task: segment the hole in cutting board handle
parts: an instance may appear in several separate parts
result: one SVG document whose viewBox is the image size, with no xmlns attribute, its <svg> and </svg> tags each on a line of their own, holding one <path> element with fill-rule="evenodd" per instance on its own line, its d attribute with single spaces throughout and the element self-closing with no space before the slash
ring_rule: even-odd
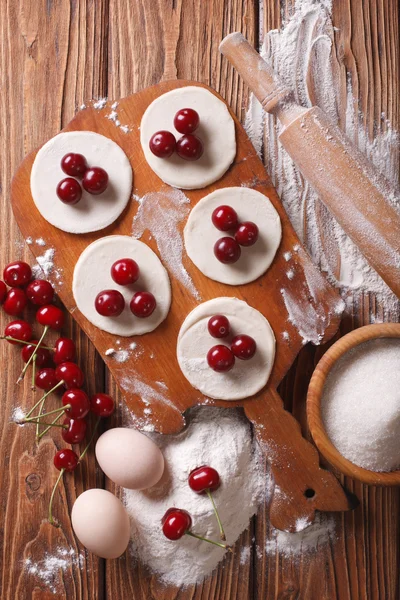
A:
<svg viewBox="0 0 400 600">
<path fill-rule="evenodd" d="M 315 495 L 316 494 L 315 490 L 311 488 L 307 488 L 304 492 L 304 496 L 309 499 L 313 498 Z"/>
</svg>

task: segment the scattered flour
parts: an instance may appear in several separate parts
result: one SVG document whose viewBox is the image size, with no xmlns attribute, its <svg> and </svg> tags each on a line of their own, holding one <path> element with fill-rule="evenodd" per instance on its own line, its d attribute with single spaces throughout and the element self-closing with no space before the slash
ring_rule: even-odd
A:
<svg viewBox="0 0 400 600">
<path fill-rule="evenodd" d="M 53 286 L 63 284 L 62 277 L 62 269 L 56 268 L 54 263 L 55 249 L 53 248 L 48 248 L 43 255 L 36 257 L 37 263 L 32 268 L 32 272 L 35 278 L 41 278 L 44 274 L 47 279 L 51 282 Z"/>
<path fill-rule="evenodd" d="M 361 344 L 349 352 L 338 361 L 327 378 L 321 403 L 321 413 L 328 435 L 341 454 L 359 466 L 377 471 L 390 471 L 400 467 L 399 427 L 400 423 L 400 340 L 386 338 Z"/>
<path fill-rule="evenodd" d="M 166 583 L 174 585 L 187 585 L 202 581 L 224 557 L 224 550 L 186 536 L 176 542 L 170 541 L 163 536 L 161 529 L 161 519 L 169 507 L 184 508 L 192 515 L 194 533 L 219 540 L 219 531 L 209 498 L 205 495 L 198 495 L 189 488 L 187 478 L 191 470 L 203 464 L 212 465 L 221 475 L 221 487 L 213 493 L 217 507 L 220 506 L 228 543 L 233 544 L 249 523 L 265 493 L 265 473 L 259 462 L 257 450 L 252 441 L 250 426 L 239 410 L 213 408 L 198 408 L 188 411 L 189 426 L 177 436 L 153 434 L 152 438 L 162 450 L 166 461 L 166 474 L 159 485 L 145 492 L 125 490 L 125 504 L 132 520 L 132 552 Z M 241 560 L 245 561 L 250 553 L 250 547 L 242 551 Z"/>
<path fill-rule="evenodd" d="M 84 561 L 84 554 L 78 554 L 74 548 L 66 548 L 58 547 L 53 554 L 45 553 L 42 560 L 34 561 L 30 558 L 26 558 L 23 563 L 23 570 L 37 579 L 39 584 L 42 584 L 47 594 L 49 591 L 53 594 L 60 594 L 64 588 L 66 578 L 73 580 L 72 569 L 77 567 L 83 569 Z"/>
<path fill-rule="evenodd" d="M 93 108 L 99 110 L 104 109 L 107 103 L 107 98 L 103 98 L 98 100 L 93 103 Z"/>
<path fill-rule="evenodd" d="M 36 239 L 36 244 L 40 246 L 46 246 L 46 243 L 44 239 L 43 238 L 40 238 Z"/>
<path fill-rule="evenodd" d="M 132 342 L 125 348 L 121 348 L 121 344 L 120 340 L 116 340 L 116 345 L 118 345 L 118 349 L 110 348 L 105 351 L 105 356 L 110 357 L 114 360 L 119 363 L 123 363 L 133 356 L 137 358 L 143 354 L 143 349 L 139 347 L 136 342 Z"/>
<path fill-rule="evenodd" d="M 278 553 L 286 557 L 296 557 L 302 555 L 303 557 L 317 552 L 320 547 L 328 543 L 336 537 L 335 530 L 336 526 L 336 522 L 333 516 L 321 513 L 317 513 L 313 523 L 298 533 L 289 533 L 273 529 L 268 539 L 267 539 L 265 548 L 268 555 L 272 555 Z M 304 526 L 304 522 L 298 523 L 298 529 Z"/>
<path fill-rule="evenodd" d="M 183 263 L 183 241 L 178 226 L 188 215 L 190 211 L 190 201 L 180 189 L 168 189 L 162 192 L 151 192 L 138 199 L 139 207 L 137 213 L 133 219 L 132 234 L 135 238 L 141 238 L 146 229 L 150 232 L 156 241 L 162 261 L 166 263 L 169 270 L 174 276 L 199 302 L 201 297 Z M 156 205 L 158 210 L 154 209 Z"/>
<path fill-rule="evenodd" d="M 338 60 L 334 44 L 334 30 L 331 17 L 331 1 L 296 0 L 294 13 L 281 31 L 273 30 L 266 34 L 261 53 L 272 65 L 286 85 L 294 91 L 296 101 L 304 107 L 319 105 L 346 133 L 369 158 L 394 187 L 394 202 L 400 203 L 398 194 L 399 178 L 399 134 L 393 130 L 384 114 L 380 123 L 376 123 L 373 140 L 369 138 L 364 125 L 364 121 L 352 93 L 351 73 L 346 77 Z M 357 248 L 318 199 L 278 140 L 282 127 L 275 117 L 265 114 L 257 100 L 251 97 L 246 123 L 246 129 L 260 155 L 264 154 L 264 162 L 294 227 L 301 240 L 305 243 L 315 263 L 326 271 L 331 282 L 342 288 L 343 294 L 351 296 L 361 290 L 375 293 L 385 309 L 398 315 L 399 305 L 397 299 L 379 276 L 368 264 Z M 342 90 L 347 84 L 347 98 L 343 98 Z"/>
</svg>

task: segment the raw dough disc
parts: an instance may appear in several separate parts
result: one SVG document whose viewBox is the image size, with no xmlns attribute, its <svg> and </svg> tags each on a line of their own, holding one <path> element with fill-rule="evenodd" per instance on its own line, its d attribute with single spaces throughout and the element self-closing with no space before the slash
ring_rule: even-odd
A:
<svg viewBox="0 0 400 600">
<path fill-rule="evenodd" d="M 206 302 L 198 306 L 187 316 L 180 329 L 177 346 L 177 357 L 181 370 L 192 386 L 201 391 L 204 395 L 215 399 L 228 400 L 237 400 L 252 396 L 262 389 L 267 383 L 274 362 L 275 352 L 275 337 L 270 325 L 266 318 L 257 310 L 251 307 L 245 302 L 235 298 L 221 297 Z M 206 356 L 211 347 L 218 344 L 229 345 L 232 338 L 240 333 L 244 333 L 254 338 L 257 344 L 257 350 L 255 356 L 250 360 L 245 361 L 236 359 L 233 369 L 225 373 L 217 373 L 208 366 Z M 209 334 L 207 326 L 209 318 L 216 314 L 222 314 L 229 318 L 231 329 L 230 337 L 223 339 L 216 339 Z"/>
<path fill-rule="evenodd" d="M 38 152 L 33 163 L 30 182 L 32 197 L 39 211 L 46 220 L 54 226 L 64 231 L 76 234 L 98 231 L 108 226 L 118 218 L 125 208 L 131 196 L 132 184 L 132 169 L 129 161 L 123 150 L 112 140 L 102 135 L 87 131 L 73 131 L 59 134 L 47 142 Z M 62 157 L 69 152 L 79 153 L 84 155 L 89 166 L 98 166 L 103 168 L 107 171 L 109 178 L 108 187 L 104 193 L 96 196 L 88 193 L 82 189 L 82 198 L 78 204 L 70 206 L 60 201 L 56 193 L 57 186 L 60 181 L 68 176 L 62 170 L 60 164 Z"/>
<path fill-rule="evenodd" d="M 201 87 L 189 86 L 167 92 L 152 102 L 146 110 L 142 118 L 140 131 L 141 143 L 146 160 L 155 173 L 166 183 L 174 187 L 186 189 L 196 189 L 205 187 L 221 178 L 235 158 L 236 152 L 235 125 L 225 104 L 209 91 Z M 178 140 L 182 136 L 174 127 L 173 122 L 175 114 L 182 108 L 193 108 L 198 112 L 200 119 L 199 127 L 194 133 L 201 139 L 204 145 L 204 154 L 198 161 L 184 161 L 175 152 L 170 158 L 162 159 L 155 156 L 149 149 L 149 141 L 153 134 L 161 130 L 171 131 Z"/>
<path fill-rule="evenodd" d="M 171 291 L 168 273 L 155 253 L 145 244 L 128 236 L 115 235 L 102 238 L 92 243 L 83 251 L 76 264 L 73 277 L 73 293 L 77 307 L 84 316 L 93 324 L 100 329 L 119 336 L 141 335 L 154 330 L 167 316 L 171 301 Z M 104 317 L 97 313 L 94 304 L 97 293 L 107 289 L 115 289 L 121 292 L 125 300 L 125 307 L 123 313 L 117 317 Z M 141 273 L 139 279 L 135 284 L 127 286 L 120 286 L 113 281 L 110 271 L 113 263 L 120 258 L 132 258 L 138 263 Z M 134 316 L 130 311 L 129 304 L 135 292 L 141 290 L 149 291 L 155 296 L 157 304 L 156 309 L 150 317 L 142 319 Z"/>
<path fill-rule="evenodd" d="M 280 217 L 268 198 L 259 192 L 245 187 L 232 187 L 217 190 L 204 197 L 193 209 L 190 214 L 184 230 L 185 249 L 189 257 L 204 275 L 216 281 L 231 285 L 241 285 L 253 281 L 262 275 L 271 265 L 281 240 L 281 226 Z M 253 246 L 241 248 L 241 257 L 236 263 L 227 265 L 217 260 L 213 250 L 215 242 L 222 237 L 229 236 L 229 233 L 219 231 L 213 224 L 211 218 L 214 209 L 222 205 L 229 205 L 235 209 L 239 218 L 239 222 L 252 221 L 256 223 L 259 229 L 259 238 Z"/>
</svg>

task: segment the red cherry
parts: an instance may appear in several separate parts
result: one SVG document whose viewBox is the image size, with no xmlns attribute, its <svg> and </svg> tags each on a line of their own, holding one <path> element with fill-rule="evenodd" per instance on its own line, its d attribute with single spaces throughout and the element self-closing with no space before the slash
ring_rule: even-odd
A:
<svg viewBox="0 0 400 600">
<path fill-rule="evenodd" d="M 238 261 L 241 255 L 241 249 L 239 245 L 236 240 L 230 237 L 225 237 L 218 239 L 214 246 L 214 255 L 221 263 L 226 264 L 232 264 Z"/>
<path fill-rule="evenodd" d="M 51 355 L 49 350 L 45 348 L 40 347 L 37 349 L 35 361 L 37 367 L 43 367 L 44 365 L 49 363 L 51 359 Z M 21 351 L 22 359 L 26 364 L 30 359 L 35 350 L 39 340 L 32 340 L 32 343 L 23 347 Z"/>
<path fill-rule="evenodd" d="M 256 224 L 249 221 L 241 223 L 235 234 L 235 240 L 242 246 L 251 246 L 255 244 L 258 238 L 259 230 Z"/>
<path fill-rule="evenodd" d="M 125 302 L 124 298 L 120 292 L 116 290 L 104 290 L 97 295 L 95 301 L 95 308 L 98 313 L 103 316 L 108 317 L 115 317 L 120 315 L 123 311 L 125 306 Z"/>
<path fill-rule="evenodd" d="M 199 160 L 203 153 L 203 144 L 201 140 L 196 136 L 192 134 L 186 134 L 180 138 L 177 142 L 176 147 L 176 151 L 179 157 L 185 160 L 190 161 L 194 161 Z"/>
<path fill-rule="evenodd" d="M 218 472 L 214 468 L 204 465 L 193 470 L 189 475 L 188 482 L 191 489 L 197 493 L 202 493 L 208 490 L 212 491 L 217 489 L 220 484 L 220 478 Z"/>
<path fill-rule="evenodd" d="M 7 288 L 4 282 L 0 280 L 0 304 L 3 303 L 7 293 Z"/>
<path fill-rule="evenodd" d="M 238 216 L 235 210 L 231 207 L 227 205 L 223 205 L 218 207 L 213 211 L 212 216 L 212 221 L 215 227 L 219 230 L 224 232 L 236 229 L 238 226 Z"/>
<path fill-rule="evenodd" d="M 52 389 L 59 383 L 59 379 L 57 378 L 55 370 L 52 368 L 45 368 L 38 371 L 35 379 L 35 383 L 36 387 L 45 391 L 48 391 Z"/>
<path fill-rule="evenodd" d="M 83 177 L 88 167 L 85 157 L 81 154 L 77 153 L 67 153 L 61 160 L 61 167 L 64 173 L 73 177 Z"/>
<path fill-rule="evenodd" d="M 59 451 L 55 454 L 53 462 L 55 467 L 59 470 L 65 469 L 67 471 L 71 471 L 75 470 L 79 463 L 79 459 L 77 455 L 73 450 L 67 448 Z"/>
<path fill-rule="evenodd" d="M 47 280 L 37 279 L 31 282 L 30 282 L 26 289 L 26 293 L 29 300 L 34 304 L 40 306 L 44 305 L 49 304 L 53 301 L 54 295 L 54 290 L 52 286 Z"/>
<path fill-rule="evenodd" d="M 78 203 L 81 199 L 82 194 L 82 190 L 80 185 L 78 181 L 70 177 L 68 177 L 60 181 L 56 188 L 56 192 L 59 199 L 65 204 L 70 205 L 74 205 Z"/>
<path fill-rule="evenodd" d="M 200 119 L 198 113 L 194 109 L 188 108 L 183 108 L 177 112 L 174 118 L 174 126 L 177 131 L 182 134 L 190 134 L 194 132 L 197 128 L 199 124 Z"/>
<path fill-rule="evenodd" d="M 115 406 L 114 400 L 109 395 L 102 393 L 97 393 L 92 396 L 90 400 L 91 411 L 99 417 L 105 418 L 110 416 L 114 412 Z"/>
<path fill-rule="evenodd" d="M 23 320 L 15 320 L 8 324 L 5 329 L 4 334 L 6 337 L 10 337 L 14 338 L 18 340 L 27 342 L 32 339 L 32 329 L 29 323 Z M 10 344 L 14 345 L 19 343 L 12 340 L 8 340 Z"/>
<path fill-rule="evenodd" d="M 184 510 L 175 508 L 169 508 L 162 519 L 162 526 L 163 534 L 170 540 L 175 541 L 183 537 L 186 532 L 189 531 L 192 525 L 192 519 L 188 512 Z"/>
<path fill-rule="evenodd" d="M 64 393 L 62 398 L 62 402 L 64 406 L 70 405 L 70 408 L 66 409 L 65 412 L 71 419 L 83 419 L 88 413 L 90 409 L 90 403 L 89 399 L 87 395 L 83 390 L 79 389 L 70 389 Z"/>
<path fill-rule="evenodd" d="M 77 388 L 81 388 L 84 382 L 84 376 L 82 371 L 79 366 L 74 363 L 70 362 L 64 362 L 57 366 L 55 371 L 58 381 L 62 381 L 67 389 Z"/>
<path fill-rule="evenodd" d="M 149 147 L 152 153 L 159 158 L 167 158 L 171 156 L 175 150 L 176 145 L 176 141 L 175 137 L 171 132 L 164 130 L 154 133 L 149 142 Z"/>
<path fill-rule="evenodd" d="M 245 334 L 241 334 L 234 337 L 231 344 L 231 349 L 234 355 L 239 359 L 244 360 L 248 360 L 252 358 L 255 354 L 257 347 L 255 340 L 251 337 Z"/>
<path fill-rule="evenodd" d="M 130 310 L 136 317 L 141 318 L 146 318 L 150 316 L 154 311 L 156 307 L 156 301 L 154 296 L 150 292 L 143 291 L 135 293 L 130 303 Z"/>
<path fill-rule="evenodd" d="M 63 327 L 64 323 L 64 314 L 61 309 L 53 305 L 45 305 L 38 309 L 36 314 L 36 318 L 37 322 L 43 326 L 48 327 L 55 330 L 59 330 Z"/>
<path fill-rule="evenodd" d="M 64 362 L 74 362 L 76 354 L 76 349 L 75 344 L 72 339 L 62 337 L 57 339 L 55 343 L 53 359 L 55 364 L 58 365 Z"/>
<path fill-rule="evenodd" d="M 85 173 L 82 183 L 84 189 L 89 193 L 93 195 L 99 195 L 103 193 L 108 187 L 108 176 L 107 172 L 103 169 L 99 167 L 90 167 Z"/>
<path fill-rule="evenodd" d="M 138 264 L 133 259 L 129 258 L 124 258 L 117 261 L 112 265 L 111 270 L 111 276 L 115 283 L 123 286 L 128 285 L 135 283 L 138 279 L 140 275 L 140 270 Z"/>
<path fill-rule="evenodd" d="M 32 275 L 31 267 L 26 263 L 22 261 L 17 261 L 7 265 L 3 272 L 3 278 L 6 284 L 12 287 L 20 287 L 24 286 L 30 282 Z"/>
<path fill-rule="evenodd" d="M 81 443 L 84 439 L 86 434 L 87 424 L 84 419 L 71 419 L 68 417 L 64 419 L 63 424 L 68 426 L 68 429 L 62 429 L 62 437 L 66 443 L 73 444 L 77 444 Z"/>
<path fill-rule="evenodd" d="M 215 315 L 209 319 L 208 324 L 208 330 L 211 336 L 215 338 L 224 338 L 228 336 L 230 332 L 230 325 L 229 321 L 227 317 L 223 315 Z"/>
<path fill-rule="evenodd" d="M 208 351 L 207 356 L 207 360 L 208 364 L 214 371 L 219 372 L 226 372 L 232 369 L 234 365 L 235 361 L 235 357 L 231 350 L 227 346 L 223 345 L 215 345 Z"/>
<path fill-rule="evenodd" d="M 3 304 L 3 308 L 6 313 L 11 316 L 16 316 L 22 313 L 25 308 L 27 304 L 27 298 L 25 293 L 23 289 L 17 288 L 13 288 L 7 292 L 6 298 Z"/>
</svg>

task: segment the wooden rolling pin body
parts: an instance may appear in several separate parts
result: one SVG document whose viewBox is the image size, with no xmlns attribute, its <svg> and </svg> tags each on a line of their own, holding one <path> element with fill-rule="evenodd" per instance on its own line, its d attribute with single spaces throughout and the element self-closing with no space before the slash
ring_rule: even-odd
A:
<svg viewBox="0 0 400 600">
<path fill-rule="evenodd" d="M 317 107 L 306 109 L 296 105 L 290 92 L 277 78 L 270 67 L 240 33 L 234 33 L 226 37 L 221 43 L 220 50 L 238 71 L 267 112 L 275 113 L 284 126 L 279 139 L 304 176 L 339 223 L 359 248 L 369 262 L 398 297 L 400 297 L 400 215 L 388 198 L 394 193 L 389 184 L 358 149 L 354 146 L 337 126 Z"/>
</svg>

